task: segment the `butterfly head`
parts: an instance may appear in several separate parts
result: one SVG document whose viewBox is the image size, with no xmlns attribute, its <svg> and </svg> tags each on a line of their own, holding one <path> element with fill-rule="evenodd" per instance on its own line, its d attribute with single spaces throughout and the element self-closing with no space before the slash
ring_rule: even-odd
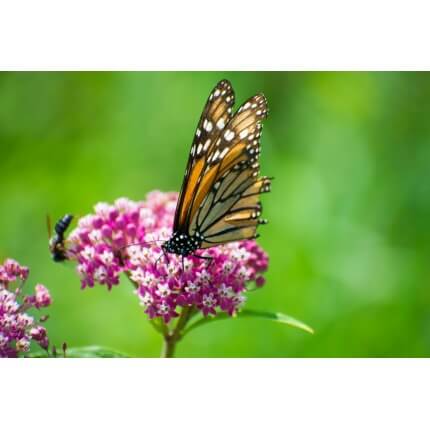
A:
<svg viewBox="0 0 430 430">
<path fill-rule="evenodd" d="M 174 232 L 171 238 L 162 244 L 162 249 L 167 253 L 171 253 L 184 256 L 187 256 L 194 253 L 200 247 L 202 240 L 197 234 L 192 237 L 186 234 L 179 232 Z"/>
</svg>

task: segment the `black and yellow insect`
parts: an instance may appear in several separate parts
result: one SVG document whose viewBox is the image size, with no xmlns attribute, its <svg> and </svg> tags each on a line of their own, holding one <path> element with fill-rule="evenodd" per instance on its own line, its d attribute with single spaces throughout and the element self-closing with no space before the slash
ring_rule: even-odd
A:
<svg viewBox="0 0 430 430">
<path fill-rule="evenodd" d="M 61 262 L 67 260 L 64 234 L 74 218 L 73 215 L 67 214 L 57 221 L 54 228 L 55 232 L 54 236 L 51 237 L 49 241 L 49 247 L 52 257 L 55 262 Z M 50 225 L 50 220 L 48 216 L 47 219 L 49 235 L 51 230 Z"/>
<path fill-rule="evenodd" d="M 266 118 L 268 113 L 267 101 L 263 94 L 258 94 L 248 99 L 233 115 L 232 108 L 236 99 L 230 81 L 222 80 L 215 87 L 209 97 L 199 121 L 191 149 L 179 198 L 176 209 L 172 237 L 161 245 L 164 252 L 177 254 L 183 256 L 193 255 L 197 249 L 204 249 L 234 241 L 255 238 L 257 226 L 268 222 L 260 218 L 261 214 L 260 194 L 270 191 L 270 178 L 259 175 L 260 140 L 262 128 L 262 120 Z"/>
</svg>

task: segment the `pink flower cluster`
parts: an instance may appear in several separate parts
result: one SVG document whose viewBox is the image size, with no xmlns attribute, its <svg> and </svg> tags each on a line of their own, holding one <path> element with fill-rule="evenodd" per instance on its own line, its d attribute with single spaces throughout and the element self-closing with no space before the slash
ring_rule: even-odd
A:
<svg viewBox="0 0 430 430">
<path fill-rule="evenodd" d="M 20 265 L 17 261 L 8 258 L 0 267 L 0 357 L 17 357 L 20 353 L 28 351 L 32 340 L 38 343 L 42 348 L 47 349 L 49 343 L 46 329 L 41 325 L 37 324 L 34 318 L 25 312 L 33 307 L 39 309 L 51 305 L 51 298 L 49 292 L 46 287 L 40 284 L 36 285 L 34 295 L 23 295 L 22 290 L 29 274 L 29 268 Z"/>
<path fill-rule="evenodd" d="M 173 317 L 178 316 L 177 307 L 194 306 L 206 316 L 222 310 L 233 316 L 245 299 L 246 284 L 254 280 L 257 286 L 264 285 L 264 279 L 261 274 L 268 269 L 268 256 L 254 241 L 247 240 L 198 251 L 198 255 L 211 256 L 211 262 L 191 256 L 185 258 L 183 269 L 181 257 L 171 254 L 164 256 L 160 244 L 171 236 L 177 197 L 177 193 L 164 193 L 156 191 L 149 194 L 144 202 L 134 202 L 125 198 L 117 199 L 113 205 L 98 203 L 95 207 L 95 213 L 81 218 L 77 227 L 68 237 L 68 258 L 78 262 L 77 270 L 81 278 L 82 288 L 99 284 L 106 285 L 109 289 L 119 283 L 119 277 L 122 272 L 135 284 L 137 296 L 150 318 L 162 317 L 166 323 Z"/>
</svg>

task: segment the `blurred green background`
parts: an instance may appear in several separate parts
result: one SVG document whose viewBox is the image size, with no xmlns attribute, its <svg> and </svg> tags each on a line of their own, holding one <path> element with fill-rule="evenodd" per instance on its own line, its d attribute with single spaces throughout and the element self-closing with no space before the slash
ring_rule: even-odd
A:
<svg viewBox="0 0 430 430">
<path fill-rule="evenodd" d="M 261 90 L 268 97 L 270 113 L 262 135 L 261 174 L 274 176 L 273 191 L 263 197 L 264 213 L 270 224 L 261 228 L 259 242 L 271 255 L 266 287 L 249 295 L 248 308 L 282 311 L 309 323 L 317 332 L 313 336 L 279 324 L 249 319 L 213 322 L 192 333 L 177 346 L 178 357 L 331 357 L 430 356 L 430 75 L 426 73 L 293 73 L 273 72 L 145 73 L 4 73 L 0 74 L 0 257 L 10 256 L 31 267 L 29 287 L 40 281 L 48 286 L 54 299 L 47 325 L 52 343 L 67 341 L 69 346 L 104 345 L 135 356 L 158 357 L 162 340 L 153 330 L 126 279 L 111 292 L 100 286 L 82 291 L 72 265 L 53 264 L 48 253 L 45 214 L 57 218 L 68 212 L 82 215 L 91 211 L 94 204 L 123 196 L 141 200 L 149 190 L 179 190 L 195 127 L 207 96 L 217 81 L 228 77 L 235 88 L 238 104 Z"/>
</svg>

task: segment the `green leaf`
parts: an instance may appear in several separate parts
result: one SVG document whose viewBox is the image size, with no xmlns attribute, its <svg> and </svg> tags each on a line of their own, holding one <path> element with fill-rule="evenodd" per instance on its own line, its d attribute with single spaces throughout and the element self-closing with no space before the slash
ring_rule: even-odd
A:
<svg viewBox="0 0 430 430">
<path fill-rule="evenodd" d="M 286 324 L 290 326 L 295 328 L 300 329 L 309 333 L 314 334 L 314 330 L 306 324 L 288 315 L 278 312 L 259 311 L 253 310 L 241 310 L 234 318 L 261 318 L 266 319 L 280 323 Z M 200 326 L 209 322 L 214 321 L 223 320 L 233 318 L 226 314 L 219 314 L 213 317 L 208 317 L 202 318 L 189 326 L 183 333 L 183 335 L 196 328 Z"/>
<path fill-rule="evenodd" d="M 107 348 L 99 346 L 86 346 L 88 347 L 72 348 L 66 350 L 66 357 L 69 358 L 127 358 L 128 356 L 121 352 Z"/>
<path fill-rule="evenodd" d="M 129 357 L 126 354 L 107 348 L 99 346 L 89 346 L 83 347 L 71 348 L 66 350 L 66 358 L 125 358 Z M 39 352 L 31 353 L 26 357 L 33 358 L 47 358 L 47 354 L 44 350 Z M 57 358 L 62 358 L 64 353 L 60 350 L 61 351 L 57 351 Z M 51 358 L 55 358 L 52 355 Z"/>
<path fill-rule="evenodd" d="M 37 351 L 25 354 L 24 357 L 27 358 L 53 358 L 49 356 L 48 356 L 47 352 L 43 350 L 39 350 Z"/>
<path fill-rule="evenodd" d="M 250 317 L 267 319 L 276 322 L 289 325 L 289 326 L 297 328 L 307 332 L 314 335 L 314 330 L 309 326 L 301 321 L 290 316 L 279 312 L 258 311 L 252 310 L 244 310 L 238 314 L 238 317 Z"/>
</svg>

